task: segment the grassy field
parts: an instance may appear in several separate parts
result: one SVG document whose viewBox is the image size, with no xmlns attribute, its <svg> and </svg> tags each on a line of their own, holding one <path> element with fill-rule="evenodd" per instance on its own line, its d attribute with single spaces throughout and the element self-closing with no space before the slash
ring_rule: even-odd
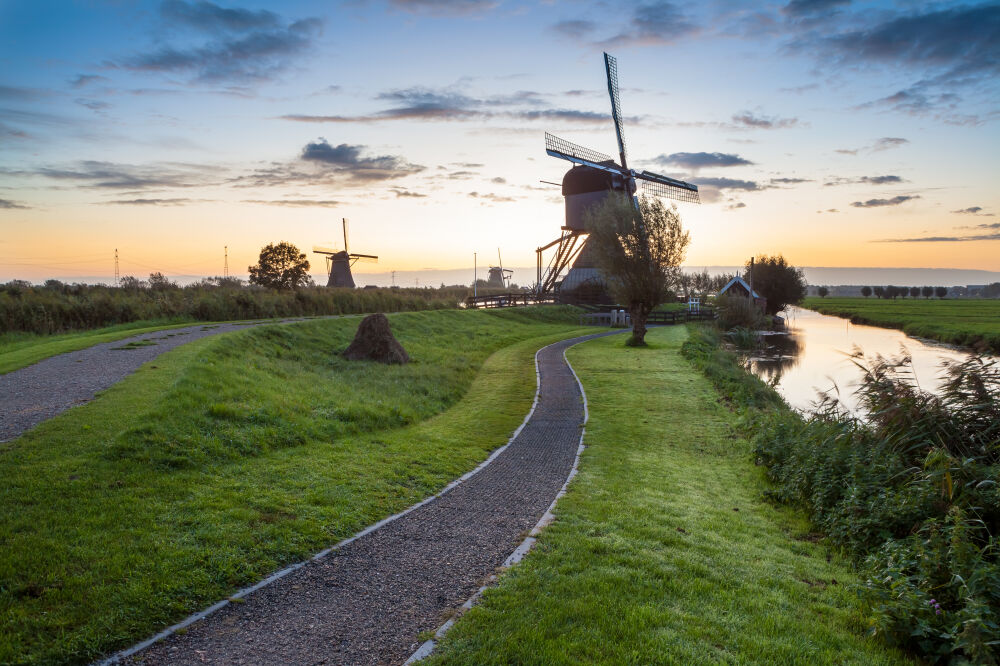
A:
<svg viewBox="0 0 1000 666">
<path fill-rule="evenodd" d="M 994 353 L 1000 353 L 1000 299 L 899 299 L 893 300 L 870 298 L 807 298 L 802 306 L 822 313 L 849 318 L 852 322 L 899 329 L 909 335 L 929 338 L 948 343 L 974 347 Z"/>
<path fill-rule="evenodd" d="M 850 567 L 817 543 L 800 515 L 775 507 L 761 499 L 767 483 L 750 461 L 750 444 L 734 434 L 734 415 L 725 409 L 710 383 L 677 353 L 686 329 L 674 327 L 649 332 L 650 349 L 625 348 L 620 337 L 597 340 L 570 350 L 568 355 L 586 388 L 591 416 L 579 473 L 557 507 L 557 521 L 545 529 L 532 555 L 502 576 L 500 584 L 454 626 L 427 664 L 716 664 L 908 664 L 904 657 L 867 638 L 849 586 L 854 579 Z"/>
<path fill-rule="evenodd" d="M 74 408 L 0 448 L 0 663 L 84 663 L 143 638 L 283 566 L 299 560 L 436 491 L 484 459 L 490 450 L 504 443 L 530 406 L 534 391 L 533 352 L 540 346 L 573 333 L 576 313 L 567 307 L 483 312 L 445 311 L 389 315 L 395 333 L 414 359 L 407 367 L 345 362 L 338 354 L 352 338 L 357 320 L 330 319 L 247 330 L 193 342 L 161 356 L 87 405 Z"/>
</svg>

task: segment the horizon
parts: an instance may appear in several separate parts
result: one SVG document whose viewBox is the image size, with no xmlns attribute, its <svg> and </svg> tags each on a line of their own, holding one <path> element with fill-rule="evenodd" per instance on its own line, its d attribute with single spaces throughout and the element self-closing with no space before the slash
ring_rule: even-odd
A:
<svg viewBox="0 0 1000 666">
<path fill-rule="evenodd" d="M 386 269 L 450 271 L 471 267 L 474 252 L 485 266 L 499 245 L 504 265 L 534 266 L 535 249 L 558 236 L 564 213 L 557 183 L 570 164 L 544 154 L 544 131 L 603 152 L 617 155 L 601 51 L 618 58 L 625 137 L 632 165 L 699 184 L 703 204 L 677 204 L 692 239 L 686 265 L 735 266 L 758 254 L 783 254 L 793 265 L 1000 271 L 1000 194 L 997 190 L 1000 100 L 993 31 L 1000 9 L 996 3 L 792 1 L 741 7 L 653 2 L 620 10 L 603 3 L 413 0 L 345 4 L 163 1 L 119 5 L 62 3 L 59 10 L 22 0 L 0 6 L 0 139 L 5 147 L 0 158 L 0 271 L 11 279 L 110 275 L 117 247 L 123 276 L 161 272 L 170 277 L 222 274 L 223 247 L 228 247 L 230 271 L 242 273 L 267 243 L 289 240 L 310 255 L 312 246 L 340 244 L 340 218 L 351 220 L 351 248 L 378 255 Z"/>
</svg>

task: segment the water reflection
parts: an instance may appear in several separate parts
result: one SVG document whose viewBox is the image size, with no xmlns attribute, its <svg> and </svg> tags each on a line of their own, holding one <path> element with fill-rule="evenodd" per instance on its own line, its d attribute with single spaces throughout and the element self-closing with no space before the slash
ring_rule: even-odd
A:
<svg viewBox="0 0 1000 666">
<path fill-rule="evenodd" d="M 947 346 L 911 338 L 896 330 L 853 324 L 846 319 L 825 315 L 799 308 L 791 308 L 787 317 L 789 335 L 783 336 L 767 336 L 764 350 L 749 357 L 746 362 L 748 368 L 775 388 L 793 408 L 807 410 L 813 407 L 820 391 L 833 391 L 845 407 L 856 411 L 858 404 L 853 394 L 863 374 L 848 358 L 856 345 L 869 357 L 879 354 L 886 357 L 897 356 L 904 348 L 912 357 L 912 369 L 917 383 L 926 390 L 935 390 L 940 382 L 942 360 L 961 361 L 967 359 L 968 353 Z"/>
</svg>

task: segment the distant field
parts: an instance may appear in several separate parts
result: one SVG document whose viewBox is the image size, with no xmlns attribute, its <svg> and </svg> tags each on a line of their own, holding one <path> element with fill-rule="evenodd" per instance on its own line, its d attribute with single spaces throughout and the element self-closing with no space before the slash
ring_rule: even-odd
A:
<svg viewBox="0 0 1000 666">
<path fill-rule="evenodd" d="M 930 338 L 943 342 L 972 347 L 994 353 L 1000 353 L 1000 300 L 988 299 L 955 300 L 951 299 L 901 299 L 892 300 L 872 298 L 807 298 L 802 306 L 822 313 L 849 318 L 852 322 L 901 329 L 908 335 Z"/>
</svg>

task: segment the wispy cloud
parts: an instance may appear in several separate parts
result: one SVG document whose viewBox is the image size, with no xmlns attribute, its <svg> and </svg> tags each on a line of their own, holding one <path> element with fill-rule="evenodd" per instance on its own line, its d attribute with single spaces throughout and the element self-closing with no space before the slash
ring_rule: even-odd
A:
<svg viewBox="0 0 1000 666">
<path fill-rule="evenodd" d="M 736 154 L 713 152 L 699 152 L 693 153 L 681 152 L 668 155 L 662 154 L 653 159 L 653 162 L 662 166 L 678 167 L 693 170 L 711 167 L 727 167 L 751 165 L 755 163 Z"/>
<path fill-rule="evenodd" d="M 98 202 L 100 204 L 125 205 L 154 206 L 177 206 L 186 205 L 191 203 L 205 201 L 186 198 L 135 198 L 133 199 L 126 199 Z"/>
<path fill-rule="evenodd" d="M 0 209 L 7 209 L 26 210 L 31 208 L 31 207 L 18 202 L 6 199 L 0 199 Z"/>
<path fill-rule="evenodd" d="M 218 167 L 172 163 L 158 163 L 138 165 L 92 160 L 83 160 L 64 166 L 47 166 L 29 170 L 6 171 L 11 174 L 37 176 L 53 180 L 74 182 L 80 187 L 91 189 L 118 190 L 128 191 L 161 188 L 185 188 L 213 184 L 219 182 Z"/>
<path fill-rule="evenodd" d="M 450 14 L 468 14 L 488 11 L 498 6 L 499 2 L 492 0 L 390 0 L 389 3 L 392 7 L 413 13 L 428 13 L 445 15 Z"/>
<path fill-rule="evenodd" d="M 875 176 L 845 177 L 836 177 L 824 183 L 824 186 L 839 186 L 855 184 L 884 185 L 891 184 L 900 184 L 908 181 L 897 175 L 877 175 Z"/>
<path fill-rule="evenodd" d="M 499 195 L 494 193 L 480 193 L 476 191 L 468 192 L 468 197 L 484 200 L 484 202 L 495 203 L 508 203 L 517 201 L 517 197 Z"/>
<path fill-rule="evenodd" d="M 551 29 L 562 36 L 578 40 L 586 38 L 597 29 L 598 25 L 594 22 L 587 20 L 565 20 L 552 25 Z"/>
<path fill-rule="evenodd" d="M 963 242 L 1000 240 L 1000 232 L 996 233 L 965 236 L 944 236 L 924 237 L 902 238 L 879 239 L 871 242 L 888 243 L 918 243 L 941 242 Z"/>
<path fill-rule="evenodd" d="M 781 129 L 793 127 L 799 125 L 799 119 L 795 118 L 782 118 L 755 114 L 749 111 L 745 111 L 732 115 L 732 121 L 735 126 L 750 129 Z"/>
<path fill-rule="evenodd" d="M 308 50 L 321 29 L 322 23 L 319 18 L 307 18 L 288 22 L 272 12 L 224 8 L 206 1 L 188 3 L 181 0 L 168 0 L 161 5 L 161 17 L 165 23 L 192 33 L 204 33 L 209 39 L 198 44 L 190 44 L 190 39 L 182 46 L 164 46 L 154 51 L 122 59 L 118 65 L 129 70 L 171 73 L 191 73 L 197 83 L 218 83 L 223 82 L 246 83 L 268 80 L 288 67 L 294 57 Z"/>
<path fill-rule="evenodd" d="M 334 200 L 289 199 L 276 200 L 244 199 L 243 203 L 285 207 L 334 207 L 342 205 L 342 202 Z"/>
<path fill-rule="evenodd" d="M 783 13 L 794 17 L 813 16 L 820 14 L 825 14 L 839 7 L 850 5 L 851 0 L 790 0 L 790 2 L 782 8 Z"/>
<path fill-rule="evenodd" d="M 958 210 L 951 211 L 952 213 L 969 215 L 980 216 L 993 216 L 996 214 L 985 212 L 981 206 L 973 206 Z"/>
<path fill-rule="evenodd" d="M 919 195 L 901 195 L 888 199 L 870 199 L 866 201 L 856 201 L 849 204 L 853 207 L 868 208 L 894 206 L 902 204 L 909 201 L 921 198 Z"/>
<path fill-rule="evenodd" d="M 669 44 L 699 32 L 701 28 L 680 9 L 676 3 L 663 1 L 635 5 L 630 20 L 617 34 L 600 42 L 602 46 L 652 45 Z"/>
<path fill-rule="evenodd" d="M 783 178 L 773 178 L 768 181 L 772 185 L 792 185 L 804 183 L 809 182 L 813 182 L 813 179 L 781 177 Z"/>
</svg>

